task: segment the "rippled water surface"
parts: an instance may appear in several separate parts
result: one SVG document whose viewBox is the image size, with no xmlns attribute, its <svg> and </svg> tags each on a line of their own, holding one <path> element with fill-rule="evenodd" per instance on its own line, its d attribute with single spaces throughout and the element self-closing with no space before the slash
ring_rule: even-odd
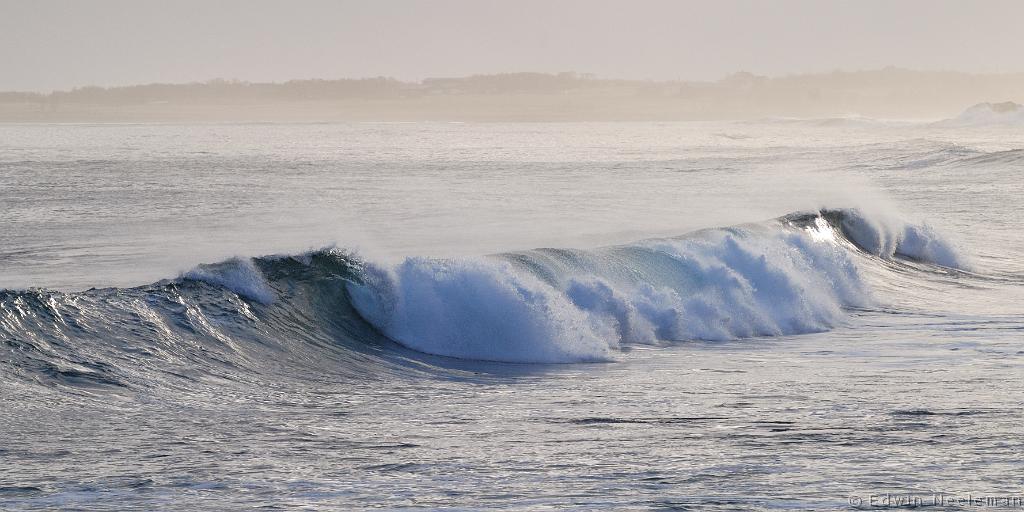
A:
<svg viewBox="0 0 1024 512">
<path fill-rule="evenodd" d="M 100 510 L 306 508 L 751 509 L 850 509 L 883 497 L 1011 497 L 1021 495 L 1024 409 L 1023 131 L 1012 126 L 970 128 L 860 120 L 739 123 L 219 125 L 0 125 L 0 427 L 0 508 Z"/>
</svg>

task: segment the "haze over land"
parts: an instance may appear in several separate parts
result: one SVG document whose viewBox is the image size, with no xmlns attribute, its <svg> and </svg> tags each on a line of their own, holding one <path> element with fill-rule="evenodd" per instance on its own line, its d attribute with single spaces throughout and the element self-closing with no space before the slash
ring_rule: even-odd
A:
<svg viewBox="0 0 1024 512">
<path fill-rule="evenodd" d="M 1024 74 L 980 75 L 951 72 L 923 72 L 890 68 L 876 71 L 795 75 L 772 78 L 741 72 L 713 82 L 612 80 L 574 73 L 514 73 L 453 78 L 429 78 L 414 83 L 385 77 L 335 80 L 297 80 L 280 83 L 256 83 L 220 80 L 187 84 L 154 84 L 111 88 L 87 87 L 49 93 L 0 93 L 0 121 L 261 121 L 402 120 L 465 121 L 635 120 L 682 120 L 745 119 L 772 116 L 813 117 L 840 117 L 856 115 L 884 118 L 949 118 L 973 104 L 989 101 L 1020 101 L 1024 85 Z"/>
<path fill-rule="evenodd" d="M 403 0 L 382 2 L 353 0 L 223 0 L 219 1 L 95 0 L 84 2 L 64 0 L 0 0 L 0 90 L 51 91 L 89 85 L 111 86 L 150 83 L 187 83 L 221 77 L 253 82 L 283 82 L 291 79 L 390 76 L 408 82 L 435 76 L 463 76 L 528 71 L 555 73 L 571 70 L 611 79 L 713 81 L 740 70 L 766 76 L 877 69 L 888 67 L 990 73 L 1023 72 L 1024 38 L 1020 38 L 1020 20 L 1024 18 L 1024 3 L 1013 0 L 860 0 L 853 2 L 806 0 L 725 0 L 713 2 L 690 0 Z"/>
<path fill-rule="evenodd" d="M 385 77 L 335 80 L 297 80 L 280 83 L 256 83 L 220 80 L 188 84 L 154 84 L 111 88 L 87 87 L 49 93 L 0 93 L 0 119 L 24 121 L 207 120 L 688 120 L 754 118 L 768 116 L 825 117 L 857 115 L 887 118 L 936 118 L 953 116 L 971 104 L 992 100 L 1020 100 L 1020 91 L 1024 91 L 1024 74 L 978 75 L 950 72 L 922 72 L 889 68 L 877 71 L 796 75 L 774 78 L 739 72 L 714 82 L 611 80 L 568 72 L 556 74 L 516 73 L 449 78 L 429 78 L 414 83 Z"/>
<path fill-rule="evenodd" d="M 949 117 L 978 102 L 1021 101 L 1024 41 L 1018 34 L 1024 3 L 1006 0 L 971 2 L 928 0 L 825 2 L 809 0 L 752 1 L 588 0 L 540 1 L 448 0 L 383 2 L 309 0 L 294 2 L 251 0 L 157 2 L 152 0 L 32 1 L 0 0 L 0 91 L 28 91 L 0 96 L 0 121 L 261 120 L 504 120 L 725 119 L 767 116 L 806 116 Z M 88 86 L 115 87 L 105 91 Z"/>
</svg>

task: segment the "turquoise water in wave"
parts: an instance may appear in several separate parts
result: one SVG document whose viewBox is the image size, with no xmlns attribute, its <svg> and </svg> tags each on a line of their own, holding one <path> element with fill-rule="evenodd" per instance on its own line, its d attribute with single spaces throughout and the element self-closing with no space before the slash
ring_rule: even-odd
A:
<svg viewBox="0 0 1024 512">
<path fill-rule="evenodd" d="M 846 509 L 881 496 L 1011 496 L 1020 489 L 1024 307 L 1022 128 L 854 120 L 727 123 L 172 125 L 0 125 L 0 422 L 8 438 L 0 450 L 0 509 L 248 509 L 257 507 L 382 508 Z"/>
</svg>

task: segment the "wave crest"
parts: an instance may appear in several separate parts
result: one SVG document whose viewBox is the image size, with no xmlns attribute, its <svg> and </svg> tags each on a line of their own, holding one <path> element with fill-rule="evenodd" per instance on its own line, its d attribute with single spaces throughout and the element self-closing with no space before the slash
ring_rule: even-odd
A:
<svg viewBox="0 0 1024 512">
<path fill-rule="evenodd" d="M 389 337 L 413 349 L 437 355 L 509 362 L 560 362 L 606 360 L 619 344 L 649 344 L 687 340 L 718 340 L 815 332 L 828 329 L 843 321 L 842 307 L 868 304 L 870 297 L 855 264 L 841 247 L 802 231 L 754 227 L 706 231 L 689 238 L 660 240 L 591 251 L 537 251 L 494 258 L 439 260 L 412 257 L 392 267 L 369 265 L 363 283 L 348 285 L 357 312 Z"/>
<path fill-rule="evenodd" d="M 269 287 L 262 274 L 256 267 L 251 258 L 242 259 L 236 257 L 219 263 L 211 264 L 202 264 L 182 275 L 183 279 L 199 281 L 228 289 L 239 295 L 264 304 L 269 304 L 273 302 L 275 297 L 274 292 Z"/>
<path fill-rule="evenodd" d="M 973 270 L 973 265 L 953 243 L 944 237 L 928 224 L 914 224 L 896 218 L 883 216 L 870 216 L 858 208 L 831 212 L 838 217 L 843 233 L 862 250 L 885 259 L 900 257 L 961 270 Z"/>
</svg>

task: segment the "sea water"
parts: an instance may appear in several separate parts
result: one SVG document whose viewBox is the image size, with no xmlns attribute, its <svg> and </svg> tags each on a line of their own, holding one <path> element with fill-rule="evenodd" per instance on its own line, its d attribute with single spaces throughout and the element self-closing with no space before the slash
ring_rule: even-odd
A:
<svg viewBox="0 0 1024 512">
<path fill-rule="evenodd" d="M 259 507 L 382 508 L 837 509 L 1020 496 L 1024 383 L 1024 128 L 1017 123 L 900 122 L 842 118 L 705 123 L 469 123 L 0 125 L 0 426 L 0 507 L 7 509 L 247 509 Z"/>
</svg>

